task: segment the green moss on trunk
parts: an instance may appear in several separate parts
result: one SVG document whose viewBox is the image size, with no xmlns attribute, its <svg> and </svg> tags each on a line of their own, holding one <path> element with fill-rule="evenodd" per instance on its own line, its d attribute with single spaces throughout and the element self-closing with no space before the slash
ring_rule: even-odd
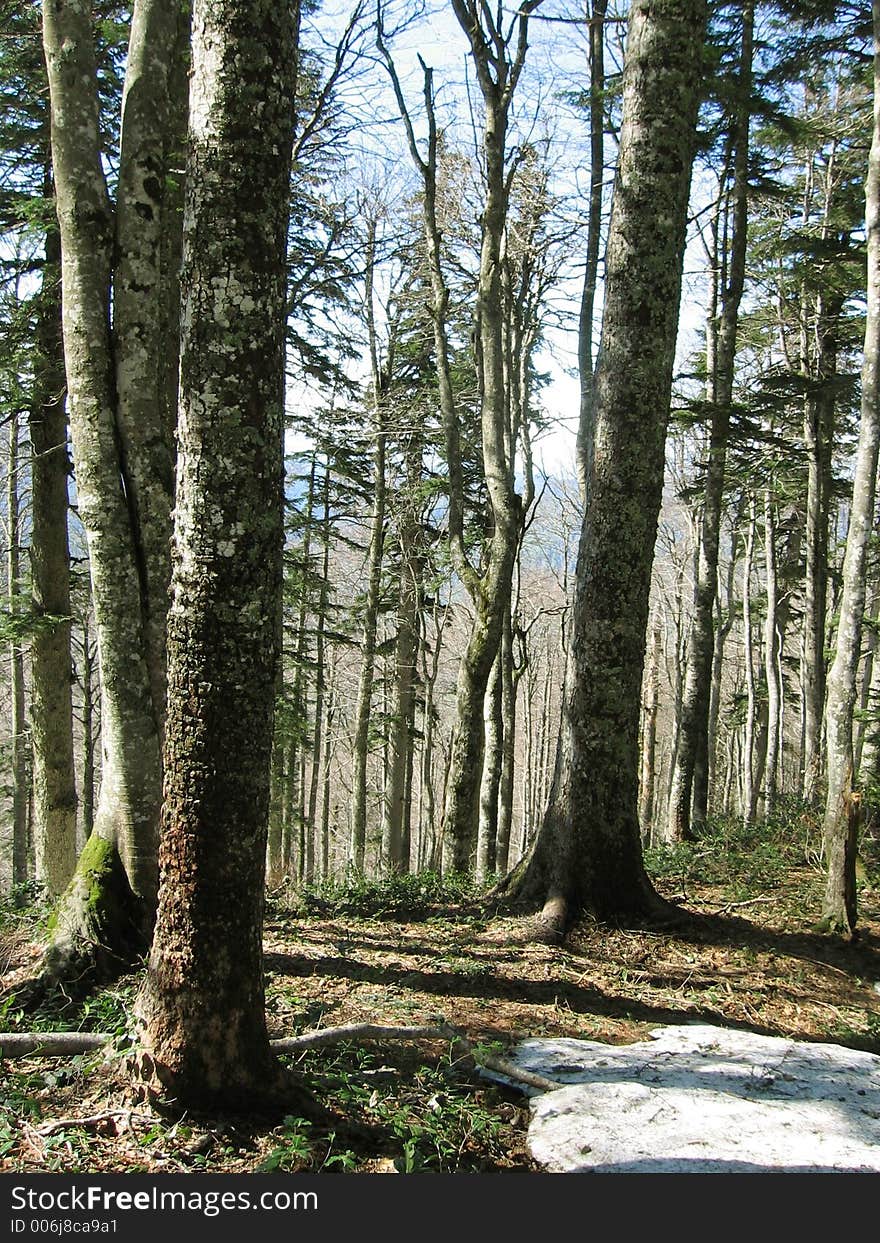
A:
<svg viewBox="0 0 880 1243">
<path fill-rule="evenodd" d="M 50 940 L 43 959 L 42 980 L 46 986 L 64 985 L 65 990 L 83 991 L 96 981 L 112 978 L 136 963 L 149 947 L 150 919 L 143 905 L 131 891 L 121 859 L 113 844 L 94 832 L 82 851 L 72 880 L 52 915 L 49 924 Z"/>
</svg>

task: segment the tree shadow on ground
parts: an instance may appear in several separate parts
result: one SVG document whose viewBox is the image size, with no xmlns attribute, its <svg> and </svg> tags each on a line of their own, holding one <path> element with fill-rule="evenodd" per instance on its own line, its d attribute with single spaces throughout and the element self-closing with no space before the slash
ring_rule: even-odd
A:
<svg viewBox="0 0 880 1243">
<path fill-rule="evenodd" d="M 837 969 L 855 977 L 874 983 L 880 981 L 880 939 L 871 930 L 863 929 L 856 940 L 813 931 L 787 931 L 762 925 L 738 916 L 712 915 L 682 909 L 682 918 L 669 933 L 677 940 L 701 947 L 745 948 L 792 958 Z M 589 945 L 588 929 L 583 923 L 572 938 L 572 948 Z"/>
<path fill-rule="evenodd" d="M 778 1034 L 770 1028 L 738 1022 L 710 1007 L 679 1009 L 645 1003 L 629 997 L 613 996 L 595 987 L 574 984 L 554 979 L 543 981 L 439 970 L 435 971 L 369 963 L 357 959 L 334 956 L 306 958 L 280 953 L 267 953 L 264 960 L 267 971 L 275 975 L 297 978 L 317 975 L 333 979 L 344 979 L 419 992 L 440 997 L 506 1001 L 538 1007 L 564 1007 L 577 1014 L 593 1014 L 632 1021 L 665 1024 L 699 1021 L 769 1035 Z"/>
</svg>

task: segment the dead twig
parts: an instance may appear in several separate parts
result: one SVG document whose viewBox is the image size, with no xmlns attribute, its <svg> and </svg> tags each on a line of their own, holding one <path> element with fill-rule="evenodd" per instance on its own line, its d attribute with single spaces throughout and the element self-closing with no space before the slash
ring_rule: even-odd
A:
<svg viewBox="0 0 880 1243">
<path fill-rule="evenodd" d="M 84 1129 L 93 1129 L 106 1122 L 122 1119 L 122 1126 L 120 1134 L 131 1129 L 132 1120 L 150 1124 L 156 1120 L 146 1115 L 137 1114 L 128 1109 L 115 1109 L 82 1118 L 75 1118 L 71 1117 L 52 1120 L 36 1128 L 36 1133 L 42 1137 L 47 1137 L 62 1131 L 75 1128 Z"/>
<path fill-rule="evenodd" d="M 758 897 L 753 899 L 737 902 L 733 902 L 725 904 L 717 909 L 716 913 L 725 913 L 732 910 L 750 906 L 756 904 L 774 903 L 778 900 L 775 898 Z"/>
</svg>

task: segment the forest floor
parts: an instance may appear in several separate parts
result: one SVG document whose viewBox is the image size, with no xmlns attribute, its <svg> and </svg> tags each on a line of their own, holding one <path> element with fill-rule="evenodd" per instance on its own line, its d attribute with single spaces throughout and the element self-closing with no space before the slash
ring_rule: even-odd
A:
<svg viewBox="0 0 880 1243">
<path fill-rule="evenodd" d="M 358 1021 L 408 1027 L 444 1018 L 475 1046 L 502 1052 L 526 1036 L 569 1036 L 618 1044 L 644 1039 L 659 1025 L 697 1021 L 810 1041 L 828 1041 L 880 1054 L 880 869 L 870 865 L 860 887 L 860 935 L 853 942 L 814 931 L 824 879 L 816 860 L 755 837 L 748 849 L 720 838 L 648 856 L 658 889 L 693 916 L 674 929 L 608 929 L 584 921 L 563 949 L 531 941 L 529 919 L 488 914 L 472 897 L 451 904 L 436 878 L 413 877 L 311 893 L 290 910 L 277 896 L 268 903 L 265 941 L 270 1035 L 280 1036 Z M 124 1042 L 138 976 L 128 976 L 78 1006 L 26 1014 L 16 1007 L 15 984 L 34 971 L 40 927 L 36 913 L 7 914 L 2 928 L 0 1030 L 104 1030 L 117 1036 L 115 1054 L 5 1061 L 0 1069 L 0 1169 L 7 1171 L 217 1172 L 306 1171 L 315 1172 L 532 1171 L 525 1144 L 529 1102 L 517 1091 L 485 1081 L 443 1042 L 346 1044 L 309 1052 L 291 1061 L 326 1110 L 321 1120 L 161 1116 L 128 1096 Z"/>
</svg>

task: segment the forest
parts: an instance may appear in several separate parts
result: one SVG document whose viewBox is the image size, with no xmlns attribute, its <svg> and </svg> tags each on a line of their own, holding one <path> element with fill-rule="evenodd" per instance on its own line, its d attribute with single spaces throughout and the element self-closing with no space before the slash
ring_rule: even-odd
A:
<svg viewBox="0 0 880 1243">
<path fill-rule="evenodd" d="M 523 1092 L 549 1088 L 510 1051 L 524 1037 L 571 1037 L 627 1046 L 663 1024 L 699 1024 L 880 1054 L 880 0 L 133 0 L 0 0 L 0 542 L 6 562 L 0 612 L 0 1169 L 22 1172 L 539 1172 Z"/>
</svg>

